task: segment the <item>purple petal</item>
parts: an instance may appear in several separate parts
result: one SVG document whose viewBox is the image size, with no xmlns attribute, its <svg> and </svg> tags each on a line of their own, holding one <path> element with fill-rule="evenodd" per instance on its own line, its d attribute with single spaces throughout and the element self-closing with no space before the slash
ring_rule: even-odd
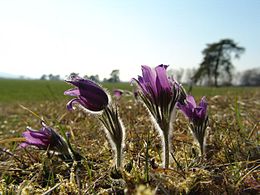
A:
<svg viewBox="0 0 260 195">
<path fill-rule="evenodd" d="M 101 87 L 94 82 L 90 80 L 81 78 L 82 77 L 75 77 L 75 78 L 71 80 L 69 80 L 65 81 L 71 84 L 72 84 L 80 89 L 81 88 L 89 87 L 90 88 L 99 88 L 100 90 L 104 90 Z"/>
<path fill-rule="evenodd" d="M 194 97 L 190 95 L 189 94 L 186 98 L 187 104 L 188 104 L 190 108 L 195 108 L 196 107 L 196 103 Z"/>
<path fill-rule="evenodd" d="M 190 109 L 191 108 L 187 105 L 183 105 L 178 102 L 177 105 L 178 108 L 190 119 L 192 119 L 193 115 L 193 112 L 192 111 L 194 110 Z"/>
<path fill-rule="evenodd" d="M 171 87 L 168 79 L 165 67 L 161 65 L 160 65 L 155 68 L 155 69 L 157 76 L 156 84 L 157 86 L 157 91 L 162 90 L 170 92 L 171 91 Z"/>
<path fill-rule="evenodd" d="M 150 92 L 153 93 L 152 96 L 154 95 L 156 98 L 158 95 L 156 83 L 156 72 L 155 70 L 150 68 L 149 66 L 143 65 L 142 67 L 142 71 L 144 84 L 150 88 Z"/>
<path fill-rule="evenodd" d="M 79 96 L 81 102 L 80 103 L 82 106 L 91 111 L 97 112 L 102 110 L 106 107 L 104 106 L 108 106 L 105 104 L 103 104 L 103 100 L 101 100 L 97 98 L 92 100 L 88 99 L 88 100 L 82 96 Z"/>
<path fill-rule="evenodd" d="M 45 138 L 49 136 L 42 131 L 29 131 L 31 137 L 38 139 L 47 139 Z M 26 133 L 25 131 L 23 134 L 25 138 L 27 135 L 24 135 L 24 133 Z"/>
<path fill-rule="evenodd" d="M 29 144 L 25 142 L 24 142 L 18 145 L 20 146 L 18 147 L 25 148 L 28 146 L 29 146 Z"/>
<path fill-rule="evenodd" d="M 194 108 L 194 116 L 193 116 L 195 120 L 200 120 L 204 118 L 204 114 L 203 109 L 202 107 L 198 107 Z"/>
<path fill-rule="evenodd" d="M 167 69 L 169 65 L 159 64 L 161 65 L 156 66 L 158 67 L 162 67 L 166 70 Z"/>
<path fill-rule="evenodd" d="M 202 113 L 201 114 L 203 118 L 205 118 L 207 111 L 207 105 L 209 104 L 207 104 L 205 96 L 203 96 L 199 104 L 199 107 L 203 108 L 202 109 Z"/>
<path fill-rule="evenodd" d="M 76 98 L 75 98 L 71 100 L 67 103 L 67 108 L 69 111 L 73 110 L 73 104 L 76 103 L 82 104 L 82 101 L 80 99 Z"/>
<path fill-rule="evenodd" d="M 26 139 L 26 143 L 30 145 L 34 145 L 38 147 L 42 147 L 47 146 L 46 143 L 45 143 L 39 138 L 37 138 L 33 137 L 30 131 L 26 131 L 22 134 Z"/>
<path fill-rule="evenodd" d="M 81 80 L 78 86 L 80 92 L 80 96 L 79 97 L 84 97 L 84 98 L 88 103 L 92 105 L 96 105 L 96 107 L 100 107 L 102 110 L 108 103 L 108 97 L 105 91 L 99 86 L 93 82 L 88 80 Z M 81 99 L 83 98 L 79 98 Z"/>
<path fill-rule="evenodd" d="M 137 83 L 141 89 L 144 94 L 147 94 L 148 93 L 148 89 L 147 91 L 145 84 L 144 83 L 143 77 L 139 76 L 138 75 L 138 80 L 134 79 Z"/>
<path fill-rule="evenodd" d="M 123 92 L 123 91 L 119 89 L 116 89 L 112 92 L 114 92 L 114 96 L 117 98 L 120 98 L 122 96 Z"/>
<path fill-rule="evenodd" d="M 72 89 L 66 90 L 64 93 L 64 95 L 77 96 L 81 95 L 80 94 L 80 92 L 78 88 L 74 88 Z"/>
<path fill-rule="evenodd" d="M 65 81 L 72 84 L 79 88 L 65 91 L 64 95 L 70 95 L 79 97 L 68 102 L 67 107 L 68 110 L 72 110 L 73 106 L 73 103 L 77 102 L 78 103 L 79 103 L 86 108 L 92 111 L 100 111 L 105 108 L 108 104 L 109 98 L 108 100 L 108 96 L 104 90 L 98 85 L 94 82 L 90 80 L 85 79 L 78 77 L 73 77 L 71 81 Z"/>
<path fill-rule="evenodd" d="M 199 104 L 199 106 L 203 108 L 205 110 L 207 110 L 207 105 L 206 98 L 207 97 L 203 96 Z"/>
<path fill-rule="evenodd" d="M 86 103 L 92 105 L 98 109 L 99 108 L 101 110 L 105 108 L 108 104 L 108 97 L 106 93 L 105 92 L 101 93 L 100 92 L 100 91 L 92 89 L 94 90 L 90 91 L 81 91 L 81 95 L 78 97 Z"/>
</svg>

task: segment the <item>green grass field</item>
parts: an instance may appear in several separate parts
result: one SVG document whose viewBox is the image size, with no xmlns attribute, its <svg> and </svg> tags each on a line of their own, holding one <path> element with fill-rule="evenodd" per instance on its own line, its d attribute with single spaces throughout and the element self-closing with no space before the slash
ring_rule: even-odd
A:
<svg viewBox="0 0 260 195">
<path fill-rule="evenodd" d="M 0 98 L 0 103 L 6 103 L 25 102 L 30 101 L 34 102 L 41 101 L 54 101 L 67 99 L 69 98 L 63 95 L 65 90 L 72 87 L 63 81 L 57 81 L 35 80 L 18 80 L 0 79 L 0 89 L 1 93 Z M 225 95 L 238 96 L 242 94 L 249 95 L 256 92 L 256 91 L 260 91 L 260 87 L 223 87 L 219 88 L 211 87 L 194 87 L 192 93 L 196 97 L 206 96 Z M 114 89 L 120 89 L 132 91 L 133 90 L 129 83 L 102 83 L 102 86 L 106 88 L 111 92 Z"/>
<path fill-rule="evenodd" d="M 63 100 L 67 98 L 63 94 L 66 89 L 73 88 L 63 81 L 57 81 L 35 80 L 18 80 L 0 79 L 0 88 L 1 94 L 0 99 L 0 103 L 6 103 L 23 102 L 30 101 L 34 102 L 41 101 L 48 101 Z M 119 83 L 115 85 L 111 83 L 105 83 L 101 85 L 111 91 L 116 88 L 127 90 L 131 90 L 131 86 L 127 83 Z"/>
<path fill-rule="evenodd" d="M 174 126 L 172 142 L 174 159 L 171 163 L 169 169 L 162 169 L 161 142 L 157 131 L 142 103 L 136 101 L 130 96 L 123 96 L 117 103 L 119 107 L 119 113 L 126 129 L 126 141 L 123 162 L 125 166 L 120 175 L 116 174 L 113 168 L 113 153 L 97 117 L 78 108 L 70 112 L 66 110 L 66 104 L 71 97 L 64 96 L 63 92 L 72 86 L 60 81 L 20 80 L 7 80 L 1 79 L 0 85 L 0 194 L 120 194 L 255 194 L 260 193 L 260 120 L 260 88 L 230 87 L 220 88 L 194 87 L 192 92 L 198 100 L 205 94 L 209 105 L 209 126 L 205 158 L 199 158 L 199 147 L 194 143 L 193 138 L 188 128 L 188 121 L 179 111 Z M 68 131 L 71 135 L 70 141 L 74 149 L 85 158 L 77 163 L 63 161 L 55 155 L 51 155 L 45 151 L 36 150 L 32 148 L 24 149 L 19 148 L 20 138 L 27 125 L 37 130 L 41 127 L 40 123 L 41 119 L 60 133 Z M 117 88 L 133 91 L 132 87 L 127 83 L 114 84 L 106 83 L 102 85 L 110 91 Z"/>
</svg>

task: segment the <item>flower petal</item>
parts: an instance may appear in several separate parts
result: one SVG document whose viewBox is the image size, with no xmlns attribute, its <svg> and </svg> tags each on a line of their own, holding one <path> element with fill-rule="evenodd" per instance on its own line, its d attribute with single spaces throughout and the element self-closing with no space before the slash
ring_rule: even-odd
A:
<svg viewBox="0 0 260 195">
<path fill-rule="evenodd" d="M 92 88 L 90 87 L 98 88 L 103 91 L 103 89 L 98 85 L 94 82 L 88 79 L 84 79 L 80 77 L 75 77 L 75 78 L 71 80 L 67 80 L 65 81 L 71 84 L 72 84 L 80 89 L 80 88 L 84 88 L 84 87 L 88 88 L 88 87 Z"/>
<path fill-rule="evenodd" d="M 147 90 L 152 94 L 150 95 L 157 97 L 158 95 L 156 83 L 156 71 L 148 66 L 144 65 L 142 67 L 143 81 L 145 85 Z"/>
<path fill-rule="evenodd" d="M 80 94 L 80 92 L 78 88 L 74 88 L 72 89 L 66 90 L 64 93 L 64 95 L 77 96 L 81 95 Z"/>
<path fill-rule="evenodd" d="M 207 113 L 207 105 L 209 104 L 207 104 L 205 96 L 203 96 L 199 104 L 199 107 L 203 108 L 202 109 L 201 117 L 205 118 L 205 117 Z"/>
<path fill-rule="evenodd" d="M 67 104 L 66 106 L 69 111 L 73 110 L 73 104 L 75 103 L 79 103 L 80 104 L 83 102 L 79 99 L 77 98 L 73 98 L 75 99 L 70 100 Z"/>
<path fill-rule="evenodd" d="M 193 116 L 193 109 L 190 108 L 187 104 L 183 105 L 181 103 L 177 102 L 177 108 L 178 108 L 191 120 Z"/>
<path fill-rule="evenodd" d="M 196 122 L 197 119 L 198 120 L 202 120 L 204 118 L 203 114 L 204 112 L 202 107 L 198 107 L 194 108 L 194 116 L 193 116 Z"/>
<path fill-rule="evenodd" d="M 33 137 L 30 131 L 26 131 L 21 134 L 26 138 L 26 141 L 25 142 L 29 145 L 33 145 L 38 147 L 39 148 L 47 147 L 49 145 L 45 145 L 47 144 L 45 143 L 39 138 L 37 138 Z"/>
<path fill-rule="evenodd" d="M 78 77 L 74 77 L 71 81 L 66 81 L 78 87 L 78 90 L 72 90 L 72 93 L 68 92 L 65 92 L 70 94 L 68 95 L 77 95 L 78 97 L 81 101 L 77 100 L 78 102 L 79 103 L 83 106 L 92 111 L 99 111 L 101 110 L 108 105 L 108 100 L 109 102 L 108 96 L 104 90 L 99 85 L 92 81 Z M 72 107 L 72 106 L 71 102 L 69 102 L 67 107 L 70 111 Z M 71 101 L 73 102 L 76 101 L 76 100 Z M 95 109 L 93 110 L 90 109 Z"/>
<path fill-rule="evenodd" d="M 123 95 L 123 91 L 119 89 L 115 89 L 113 92 L 114 96 L 118 99 Z"/>
<path fill-rule="evenodd" d="M 147 94 L 148 93 L 146 88 L 144 84 L 143 78 L 140 76 L 138 76 L 138 80 L 134 78 L 133 77 L 132 81 L 135 81 L 138 85 L 140 89 L 141 89 L 144 94 Z"/>
<path fill-rule="evenodd" d="M 194 97 L 190 95 L 189 94 L 186 98 L 187 104 L 188 104 L 190 108 L 195 108 L 196 107 L 196 103 Z"/>
<path fill-rule="evenodd" d="M 203 108 L 205 111 L 207 109 L 207 105 L 206 98 L 207 97 L 203 96 L 199 104 L 199 106 Z"/>
<path fill-rule="evenodd" d="M 18 145 L 20 146 L 18 147 L 25 148 L 28 146 L 29 146 L 29 144 L 25 142 L 24 142 Z"/>
<path fill-rule="evenodd" d="M 164 66 L 160 65 L 155 68 L 155 70 L 157 75 L 156 80 L 156 84 L 158 92 L 160 95 L 160 90 L 162 90 L 166 91 L 171 92 L 171 87 L 168 79 L 166 70 Z"/>
<path fill-rule="evenodd" d="M 80 102 L 79 102 L 82 106 L 91 111 L 97 112 L 102 110 L 106 107 L 106 103 L 104 106 L 103 101 L 103 100 L 98 99 L 98 96 L 95 100 L 95 98 L 91 99 L 88 99 L 88 100 L 82 96 L 79 96 L 80 100 Z"/>
</svg>

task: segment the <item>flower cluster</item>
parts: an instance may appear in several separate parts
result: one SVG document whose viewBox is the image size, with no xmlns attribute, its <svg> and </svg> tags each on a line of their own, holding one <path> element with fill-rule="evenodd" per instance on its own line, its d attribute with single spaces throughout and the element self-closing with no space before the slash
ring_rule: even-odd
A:
<svg viewBox="0 0 260 195">
<path fill-rule="evenodd" d="M 167 77 L 167 65 L 160 64 L 154 68 L 144 65 L 142 67 L 142 76 L 138 76 L 138 79 L 133 78 L 133 83 L 136 83 L 137 87 L 134 91 L 134 96 L 139 98 L 144 104 L 148 110 L 160 134 L 163 147 L 163 164 L 164 168 L 169 168 L 170 159 L 173 125 L 176 115 L 177 108 L 183 112 L 188 117 L 193 135 L 200 145 L 202 155 L 204 152 L 206 129 L 208 120 L 207 109 L 207 103 L 204 96 L 197 106 L 193 96 L 187 95 L 183 87 L 175 80 L 171 77 Z M 108 93 L 101 86 L 90 80 L 82 78 L 78 76 L 73 76 L 65 82 L 74 86 L 74 88 L 65 91 L 64 95 L 75 96 L 67 104 L 67 109 L 71 111 L 75 103 L 85 110 L 96 115 L 103 126 L 109 141 L 114 151 L 116 168 L 122 167 L 125 132 L 123 124 L 119 116 L 118 105 L 113 103 Z M 42 150 L 52 151 L 61 155 L 63 159 L 77 160 L 76 156 L 80 156 L 71 147 L 68 136 L 64 138 L 42 121 L 42 127 L 39 131 L 28 128 L 23 134 L 25 141 L 19 146 L 23 147 L 32 146 Z M 123 95 L 129 92 L 116 89 L 113 96 L 118 100 Z"/>
</svg>

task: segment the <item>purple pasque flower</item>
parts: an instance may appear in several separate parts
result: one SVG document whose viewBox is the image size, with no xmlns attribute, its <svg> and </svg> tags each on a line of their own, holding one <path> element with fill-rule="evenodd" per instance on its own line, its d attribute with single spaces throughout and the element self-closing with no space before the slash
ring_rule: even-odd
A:
<svg viewBox="0 0 260 195">
<path fill-rule="evenodd" d="M 168 77 L 166 71 L 166 70 L 168 66 L 166 65 L 160 64 L 162 65 L 159 65 L 153 69 L 151 67 L 144 65 L 142 67 L 142 76 L 138 76 L 138 79 L 134 79 L 137 83 L 140 89 L 141 89 L 141 93 L 148 98 L 152 102 L 158 105 L 158 107 L 161 102 L 162 96 L 164 97 L 164 103 L 167 104 L 169 103 L 172 95 L 172 89 L 173 85 L 171 81 Z"/>
<path fill-rule="evenodd" d="M 203 97 L 202 98 L 198 106 L 196 104 L 194 97 L 190 95 L 187 95 L 186 99 L 184 104 L 178 103 L 177 106 L 189 119 L 194 125 L 201 125 L 205 121 L 207 114 L 207 104 L 205 96 Z"/>
<path fill-rule="evenodd" d="M 119 89 L 115 89 L 113 92 L 114 96 L 118 99 L 120 99 L 124 92 L 123 91 Z"/>
<path fill-rule="evenodd" d="M 159 125 L 161 129 L 166 131 L 167 127 L 172 119 L 171 116 L 175 116 L 173 111 L 177 102 L 179 98 L 182 87 L 180 84 L 175 81 L 172 77 L 168 77 L 166 70 L 168 66 L 162 64 L 152 68 L 148 66 L 142 66 L 142 77 L 138 75 L 138 79 L 133 79 L 138 85 L 138 89 L 137 93 L 151 113 Z"/>
<path fill-rule="evenodd" d="M 44 149 L 44 150 L 48 148 L 48 146 L 50 146 L 51 135 L 51 131 L 49 131 L 46 129 L 42 129 L 39 131 L 33 129 L 29 127 L 27 127 L 25 132 L 22 133 L 23 137 L 27 140 L 26 141 L 19 145 L 24 148 L 31 145 L 31 146 L 35 146 L 40 149 Z"/>
<path fill-rule="evenodd" d="M 200 102 L 197 106 L 193 96 L 189 95 L 188 95 L 184 101 L 184 103 L 182 103 L 178 102 L 177 107 L 188 117 L 191 122 L 190 125 L 192 133 L 194 137 L 197 141 L 199 143 L 201 155 L 203 155 L 205 151 L 205 146 L 206 130 L 208 121 L 207 110 L 207 105 L 206 98 L 204 97 L 203 96 Z"/>
<path fill-rule="evenodd" d="M 148 109 L 153 117 L 160 128 L 158 130 L 161 136 L 163 147 L 163 154 L 164 158 L 163 163 L 165 168 L 169 168 L 170 148 L 171 139 L 173 128 L 172 123 L 175 118 L 175 112 L 176 104 L 179 98 L 180 94 L 181 85 L 180 85 L 172 78 L 168 78 L 166 70 L 168 66 L 162 64 L 155 67 L 156 68 L 151 68 L 147 65 L 142 66 L 142 76 L 138 76 L 138 79 L 133 79 L 137 84 L 139 89 L 137 93 L 140 98 Z"/>
<path fill-rule="evenodd" d="M 76 88 L 70 89 L 64 92 L 65 95 L 75 96 L 77 97 L 71 100 L 67 103 L 67 107 L 68 111 L 73 109 L 73 105 L 74 103 L 78 103 L 85 108 L 91 111 L 97 112 L 103 110 L 108 104 L 109 100 L 108 96 L 104 90 L 98 85 L 94 82 L 90 80 L 86 79 L 84 79 L 78 76 L 75 76 L 70 79 L 72 80 L 67 80 L 66 82 L 76 86 Z"/>
<path fill-rule="evenodd" d="M 24 148 L 30 146 L 34 146 L 42 150 L 46 150 L 49 149 L 49 150 L 57 152 L 61 154 L 66 158 L 71 158 L 68 146 L 64 139 L 50 127 L 46 126 L 46 125 L 42 120 L 41 125 L 42 123 L 42 128 L 39 130 L 35 130 L 29 127 L 27 127 L 25 132 L 21 133 L 26 140 L 22 144 L 21 142 L 20 147 Z"/>
</svg>

